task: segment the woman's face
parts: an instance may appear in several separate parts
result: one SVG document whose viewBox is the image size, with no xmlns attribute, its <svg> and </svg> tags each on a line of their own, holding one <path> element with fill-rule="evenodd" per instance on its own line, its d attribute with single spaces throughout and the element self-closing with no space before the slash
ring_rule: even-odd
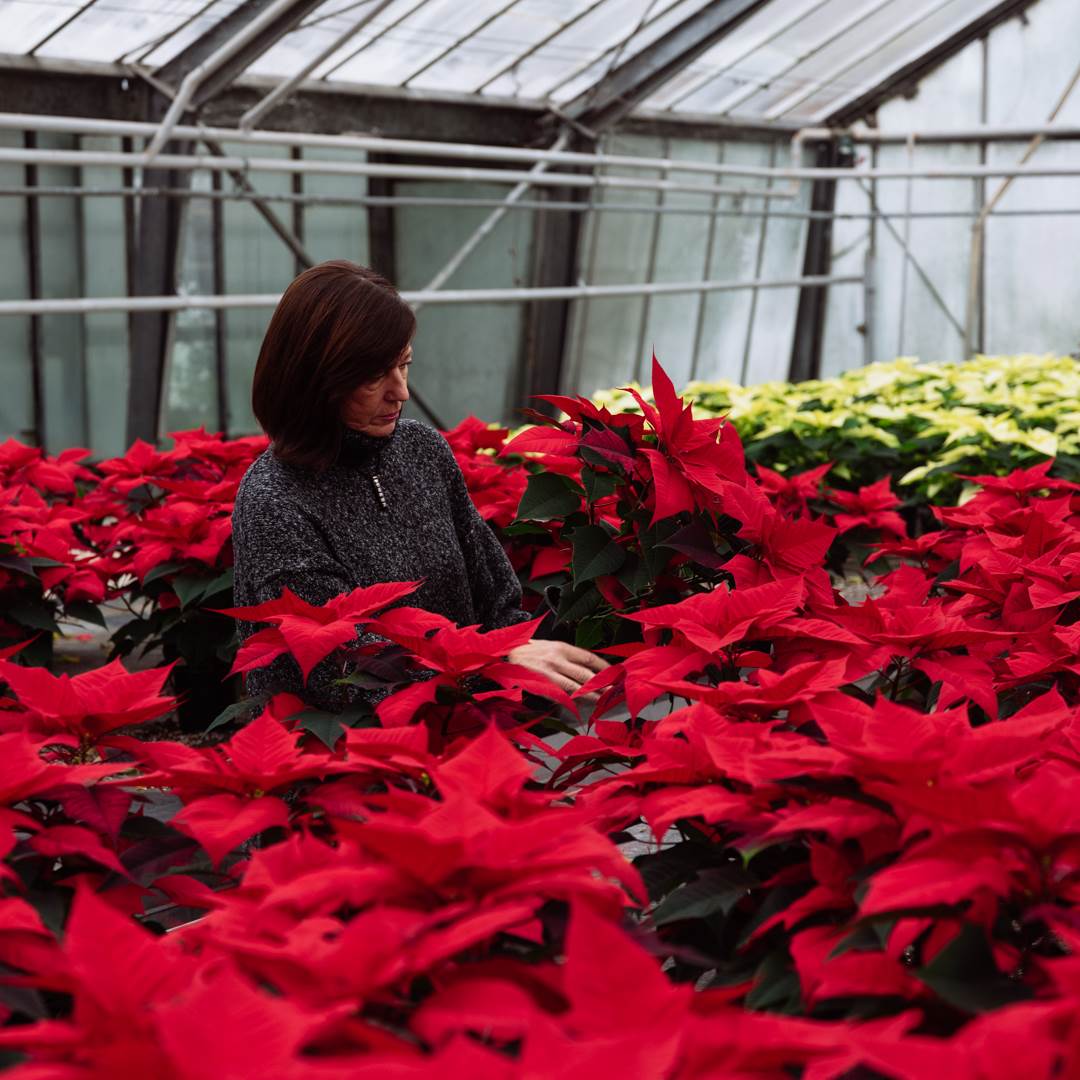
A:
<svg viewBox="0 0 1080 1080">
<path fill-rule="evenodd" d="M 399 417 L 402 406 L 409 398 L 407 383 L 409 366 L 412 362 L 412 348 L 410 344 L 389 371 L 375 380 L 359 385 L 345 401 L 342 417 L 345 424 L 352 429 L 369 435 L 386 436 L 392 433 Z"/>
</svg>

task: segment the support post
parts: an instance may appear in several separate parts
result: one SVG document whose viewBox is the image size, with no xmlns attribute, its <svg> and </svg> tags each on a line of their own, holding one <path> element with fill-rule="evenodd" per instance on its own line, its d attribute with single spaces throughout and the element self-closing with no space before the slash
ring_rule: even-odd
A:
<svg viewBox="0 0 1080 1080">
<path fill-rule="evenodd" d="M 524 328 L 517 400 L 528 401 L 539 394 L 561 392 L 569 337 L 572 300 L 548 302 L 535 300 L 527 305 Z M 580 278 L 580 246 L 585 213 L 543 208 L 534 215 L 532 287 L 574 286 Z M 540 188 L 542 202 L 585 204 L 590 197 L 580 188 Z M 585 150 L 584 139 L 580 136 L 568 136 L 570 150 Z M 544 402 L 531 402 L 539 411 L 553 413 L 553 409 Z"/>
<path fill-rule="evenodd" d="M 29 328 L 29 344 L 30 348 L 33 436 L 39 448 L 45 446 L 45 437 L 42 316 L 31 314 Z M 29 293 L 32 300 L 41 300 L 42 284 L 41 278 L 40 213 L 38 198 L 31 194 L 26 200 L 27 266 Z M 25 183 L 28 188 L 36 188 L 38 179 L 37 166 L 25 165 Z M 36 133 L 26 131 L 23 144 L 30 150 L 37 146 Z"/>
<path fill-rule="evenodd" d="M 796 382 L 817 378 L 820 374 L 828 291 L 827 286 L 803 286 L 800 290 L 788 380 Z M 829 217 L 813 217 L 808 225 L 803 264 L 803 277 L 831 275 L 833 219 Z M 854 164 L 854 154 L 852 145 L 826 141 L 819 144 L 816 151 L 816 166 L 831 167 Z M 837 183 L 834 179 L 813 182 L 811 193 L 811 210 L 830 215 L 835 212 Z"/>
</svg>

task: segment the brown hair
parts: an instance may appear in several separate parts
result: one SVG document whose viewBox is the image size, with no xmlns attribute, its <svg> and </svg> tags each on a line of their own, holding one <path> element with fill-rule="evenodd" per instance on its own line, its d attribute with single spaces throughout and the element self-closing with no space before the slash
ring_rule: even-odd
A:
<svg viewBox="0 0 1080 1080">
<path fill-rule="evenodd" d="M 276 307 L 263 340 L 253 379 L 252 403 L 255 416 L 273 443 L 275 456 L 288 463 L 321 470 L 333 464 L 340 450 L 343 426 L 341 415 L 345 401 L 360 384 L 378 378 L 389 370 L 406 349 L 416 329 L 415 315 L 391 283 L 375 271 L 345 260 L 333 260 L 308 268 L 291 282 Z"/>
</svg>

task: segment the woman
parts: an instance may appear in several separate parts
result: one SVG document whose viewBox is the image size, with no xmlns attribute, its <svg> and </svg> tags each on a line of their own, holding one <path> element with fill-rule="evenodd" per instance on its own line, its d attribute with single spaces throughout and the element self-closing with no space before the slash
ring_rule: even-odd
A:
<svg viewBox="0 0 1080 1080">
<path fill-rule="evenodd" d="M 382 581 L 423 580 L 405 603 L 437 612 L 461 624 L 493 629 L 531 618 L 521 607 L 521 586 L 498 540 L 471 503 L 460 470 L 445 439 L 433 429 L 399 415 L 407 399 L 415 316 L 391 284 L 374 271 L 340 259 L 312 267 L 290 283 L 272 317 L 256 365 L 252 400 L 255 415 L 272 442 L 242 477 L 233 513 L 236 605 L 249 606 L 277 597 L 285 587 L 315 605 L 358 587 Z M 341 667 L 326 659 L 312 671 L 305 687 L 294 659 L 285 656 L 247 676 L 248 693 L 290 690 L 318 708 L 341 709 L 358 691 L 334 683 L 342 677 Z M 544 675 L 570 693 L 607 664 L 591 653 L 562 642 L 534 640 L 512 652 L 509 659 Z M 240 622 L 242 640 L 259 627 Z"/>
</svg>

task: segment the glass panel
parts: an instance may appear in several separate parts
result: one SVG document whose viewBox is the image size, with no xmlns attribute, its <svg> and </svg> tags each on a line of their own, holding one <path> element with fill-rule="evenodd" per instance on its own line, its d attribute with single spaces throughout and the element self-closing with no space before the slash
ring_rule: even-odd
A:
<svg viewBox="0 0 1080 1080">
<path fill-rule="evenodd" d="M 684 192 L 672 192 L 662 195 L 662 206 L 701 209 L 701 214 L 678 213 L 658 216 L 653 272 L 650 280 L 655 282 L 704 280 L 708 250 L 707 240 L 712 219 L 708 213 L 714 201 L 713 197 Z M 645 332 L 640 359 L 647 364 L 654 350 L 677 387 L 681 388 L 690 380 L 693 364 L 697 322 L 703 294 L 661 295 L 646 298 L 644 322 Z M 720 144 L 714 141 L 675 139 L 670 140 L 665 153 L 672 158 L 716 163 L 719 159 Z M 668 176 L 671 180 L 701 184 L 709 179 L 703 174 L 672 170 Z M 649 381 L 649 376 L 643 372 L 643 381 Z"/>
<path fill-rule="evenodd" d="M 359 33 L 314 70 L 312 77 L 366 83 L 383 81 L 395 85 L 398 79 L 392 77 L 382 80 L 367 75 L 365 67 L 370 51 L 368 46 L 376 41 L 393 34 L 390 40 L 390 51 L 403 47 L 407 50 L 411 39 L 408 30 L 402 35 L 397 32 L 413 13 L 421 12 L 430 0 L 395 0 L 375 18 L 365 25 Z"/>
<path fill-rule="evenodd" d="M 557 32 L 564 25 L 597 0 L 576 0 L 572 3 L 549 0 L 519 0 L 512 8 L 489 25 L 473 34 L 445 58 L 410 83 L 413 87 L 462 91 L 473 91 L 512 67 L 516 60 Z"/>
<path fill-rule="evenodd" d="M 2 32 L 0 51 L 11 54 L 27 53 L 39 41 L 59 26 L 84 4 L 85 0 L 58 0 L 54 3 L 43 4 L 38 0 L 0 0 L 0 25 Z"/>
<path fill-rule="evenodd" d="M 116 456 L 126 449 L 126 404 L 129 368 L 128 316 L 123 311 L 84 315 L 89 427 L 88 445 L 97 457 Z M 85 295 L 91 297 L 113 297 L 127 295 L 124 201 L 121 197 L 95 196 L 84 199 L 82 204 L 85 277 Z M 82 169 L 82 183 L 89 188 L 115 188 L 122 185 L 122 169 L 88 166 Z M 81 145 L 88 151 L 120 151 L 121 139 L 84 136 Z"/>
<path fill-rule="evenodd" d="M 243 0 L 218 0 L 208 3 L 203 0 L 199 14 L 186 23 L 182 23 L 162 39 L 162 33 L 151 27 L 144 41 L 134 48 L 129 46 L 128 52 L 132 60 L 141 60 L 153 69 L 167 63 L 238 7 Z M 143 49 L 150 49 L 143 57 Z"/>
<path fill-rule="evenodd" d="M 51 452 L 73 445 L 87 445 L 85 362 L 82 316 L 74 314 L 47 315 L 41 319 L 44 404 L 45 444 Z M 75 197 L 55 196 L 40 198 L 42 298 L 70 298 L 82 295 L 81 262 L 77 239 L 80 233 L 80 211 Z M 37 179 L 42 186 L 78 186 L 78 170 L 72 166 L 40 166 Z M 75 136 L 44 133 L 39 136 L 39 146 L 44 149 L 75 149 Z"/>
<path fill-rule="evenodd" d="M 831 0 L 771 0 L 773 1 L 738 25 L 709 50 L 663 86 L 643 104 L 643 109 L 665 109 L 674 107 L 688 93 L 711 82 L 729 68 L 735 66 L 732 78 L 734 85 L 741 85 L 745 80 L 741 74 L 743 66 L 753 70 L 756 51 L 783 32 L 783 28 Z M 680 106 L 692 110 L 693 106 Z"/>
<path fill-rule="evenodd" d="M 887 0 L 833 0 L 823 6 L 810 8 L 803 17 L 779 34 L 767 34 L 759 47 L 734 65 L 731 75 L 740 85 L 733 92 L 723 79 L 704 86 L 693 97 L 680 104 L 688 110 L 726 112 L 731 109 L 756 115 L 753 106 L 755 92 L 773 87 L 781 94 L 789 93 L 803 84 L 793 79 L 801 58 L 806 59 L 836 42 L 845 42 L 847 34 L 882 11 L 893 10 Z"/>
<path fill-rule="evenodd" d="M 573 310 L 573 349 L 567 365 L 566 384 L 571 391 L 588 394 L 644 377 L 648 381 L 649 364 L 641 345 L 646 304 L 644 295 L 598 298 L 576 301 Z M 660 193 L 646 190 L 598 189 L 598 208 L 588 214 L 587 246 L 582 249 L 583 277 L 588 284 L 623 284 L 647 282 L 658 218 L 650 212 L 602 211 L 604 201 L 655 207 Z M 663 151 L 662 139 L 636 136 L 609 136 L 602 141 L 604 153 L 659 157 Z M 659 169 L 619 169 L 618 175 L 660 178 Z M 615 172 L 608 166 L 603 173 Z"/>
<path fill-rule="evenodd" d="M 525 304 L 470 304 L 426 307 L 420 312 L 415 342 L 415 386 L 449 426 L 472 414 L 489 421 L 519 422 L 513 411 L 522 404 L 518 390 Z M 491 208 L 404 207 L 395 210 L 395 247 L 399 288 L 424 288 L 491 212 Z M 447 282 L 445 288 L 456 289 L 525 286 L 529 282 L 532 263 L 533 212 L 510 210 Z M 430 182 L 399 182 L 395 187 L 397 195 L 496 198 L 507 195 L 508 186 Z M 408 416 L 425 419 L 418 406 L 408 405 Z"/>
<path fill-rule="evenodd" d="M 796 48 L 793 58 L 806 54 L 812 48 L 813 53 L 738 108 L 738 115 L 767 115 L 774 107 L 781 108 L 789 99 L 793 100 L 808 88 L 825 86 L 832 82 L 839 93 L 850 94 L 859 90 L 859 81 L 851 78 L 851 65 L 857 56 L 878 46 L 885 47 L 905 24 L 918 20 L 918 25 L 909 32 L 917 35 L 921 26 L 943 6 L 943 0 L 896 0 L 853 24 L 849 30 L 820 48 L 816 46 L 832 37 L 833 27 L 826 25 L 821 36 L 809 45 L 800 47 L 791 35 L 785 35 L 777 44 Z M 968 0 L 944 0 L 947 18 L 954 19 Z M 812 24 L 813 18 L 805 21 Z"/>
<path fill-rule="evenodd" d="M 754 307 L 755 313 L 751 336 L 746 355 L 746 384 L 752 384 L 777 380 L 786 380 L 788 376 L 799 295 L 798 287 L 759 290 Z M 805 219 L 771 216 L 772 209 L 803 211 L 808 209 L 811 184 L 801 183 L 796 197 L 790 200 L 769 200 L 770 216 L 766 219 L 759 275 L 760 280 L 788 279 L 801 276 L 808 223 Z M 786 181 L 775 181 L 771 186 L 775 188 L 787 187 Z M 779 164 L 780 156 L 774 150 L 773 164 Z"/>
<path fill-rule="evenodd" d="M 875 342 L 865 340 L 865 335 L 873 335 L 873 321 L 866 318 L 864 289 L 857 285 L 831 286 L 827 293 L 825 323 L 821 360 L 821 376 L 828 378 L 862 365 L 865 358 L 878 359 Z M 870 188 L 850 181 L 837 184 L 835 211 L 838 217 L 833 221 L 831 271 L 835 275 L 864 274 L 871 235 L 870 219 L 849 219 L 842 215 L 867 213 L 871 210 Z M 865 165 L 870 166 L 871 156 L 869 150 L 865 150 Z"/>
<path fill-rule="evenodd" d="M 593 8 L 531 56 L 524 59 L 509 72 L 485 88 L 486 93 L 527 98 L 541 98 L 626 37 L 640 22 L 651 6 L 650 0 L 609 0 Z"/>
<path fill-rule="evenodd" d="M 400 85 L 406 82 L 410 73 L 419 69 L 438 56 L 505 6 L 508 0 L 475 0 L 466 6 L 460 4 L 458 0 L 429 0 L 411 13 L 399 24 L 391 27 L 369 48 L 335 74 L 335 78 Z M 390 21 L 392 6 L 369 24 L 387 26 Z M 313 56 L 327 43 L 324 39 L 319 46 L 310 50 L 307 56 Z"/>
<path fill-rule="evenodd" d="M 32 364 L 30 349 L 30 318 L 25 316 L 0 316 L 0 382 L 5 390 L 0 396 L 0 441 L 13 436 L 25 442 L 35 442 L 33 427 Z M 27 249 L 27 199 L 20 197 L 2 197 L 0 201 L 0 236 L 4 237 L 5 258 L 0 259 L 0 300 L 29 299 L 29 253 Z M 25 183 L 25 170 L 21 165 L 0 164 L 0 185 L 22 187 Z M 23 148 L 22 132 L 0 131 L 0 147 Z"/>
<path fill-rule="evenodd" d="M 224 230 L 224 277 L 226 293 L 281 293 L 296 274 L 295 257 L 252 205 L 244 202 L 226 202 L 223 208 Z M 229 433 L 233 435 L 258 432 L 259 427 L 251 411 L 251 382 L 260 346 L 272 313 L 270 308 L 231 309 L 226 312 L 226 327 Z M 254 180 L 259 191 L 270 193 L 289 192 L 292 178 L 285 174 L 264 174 Z M 288 157 L 288 148 L 260 147 L 260 157 Z M 244 153 L 242 146 L 226 144 L 225 153 Z M 282 204 L 274 204 L 279 211 Z"/>
<path fill-rule="evenodd" d="M 611 70 L 630 58 L 707 4 L 710 0 L 678 0 L 674 3 L 666 0 L 654 4 L 649 8 L 640 28 L 628 41 L 620 40 L 616 47 L 606 52 L 579 74 L 551 89 L 548 95 L 557 102 L 569 101 L 598 82 Z"/>
<path fill-rule="evenodd" d="M 749 327 L 754 304 L 754 296 L 750 289 L 706 294 L 703 301 L 693 377 L 704 380 L 720 379 L 740 380 L 747 348 Z M 716 218 L 710 258 L 705 274 L 711 280 L 750 280 L 758 275 L 761 246 L 765 224 L 761 216 L 740 215 Z M 770 147 L 765 143 L 734 141 L 723 144 L 722 161 L 731 164 L 766 166 L 770 164 Z M 719 208 L 728 212 L 746 210 L 760 211 L 765 203 L 759 199 L 724 196 L 717 200 Z M 767 182 L 738 178 L 738 186 L 765 187 Z"/>
<path fill-rule="evenodd" d="M 205 425 L 211 432 L 218 429 L 218 391 L 217 384 L 216 313 L 208 309 L 193 309 L 176 312 L 168 379 L 165 425 L 167 432 Z M 213 205 L 210 199 L 191 198 L 186 204 L 184 243 L 179 276 L 179 292 L 190 295 L 212 295 L 216 292 L 214 277 Z M 192 191 L 205 191 L 211 188 L 211 179 L 205 172 L 192 175 Z M 231 180 L 224 178 L 224 184 L 231 185 Z"/>
<path fill-rule="evenodd" d="M 986 2 L 978 7 L 955 0 L 938 11 L 927 15 L 916 27 L 875 51 L 873 55 L 842 74 L 838 80 L 828 82 L 794 109 L 788 119 L 798 119 L 825 116 L 880 84 L 889 73 L 918 58 L 939 41 L 947 38 L 975 19 L 987 6 Z"/>
<path fill-rule="evenodd" d="M 298 72 L 343 34 L 348 28 L 359 25 L 376 0 L 365 0 L 362 4 L 337 1 L 330 4 L 324 4 L 295 30 L 286 35 L 249 66 L 247 72 L 284 78 Z M 378 24 L 377 18 L 347 43 L 346 49 L 356 49 L 365 39 L 365 30 L 369 38 Z M 339 49 L 338 56 L 347 55 Z"/>
<path fill-rule="evenodd" d="M 148 40 L 171 33 L 204 6 L 204 0 L 100 0 L 94 5 L 89 7 L 45 45 L 38 54 L 43 57 L 82 59 L 100 61 L 110 61 Z"/>
<path fill-rule="evenodd" d="M 315 261 L 343 258 L 365 265 L 369 260 L 367 208 L 362 205 L 339 206 L 311 204 L 305 206 L 303 213 L 303 239 L 305 248 Z M 304 194 L 358 197 L 366 195 L 368 190 L 368 178 L 361 176 L 307 174 L 303 178 Z M 360 152 L 325 148 L 309 149 L 303 153 L 308 159 L 366 161 L 367 154 Z"/>
</svg>

